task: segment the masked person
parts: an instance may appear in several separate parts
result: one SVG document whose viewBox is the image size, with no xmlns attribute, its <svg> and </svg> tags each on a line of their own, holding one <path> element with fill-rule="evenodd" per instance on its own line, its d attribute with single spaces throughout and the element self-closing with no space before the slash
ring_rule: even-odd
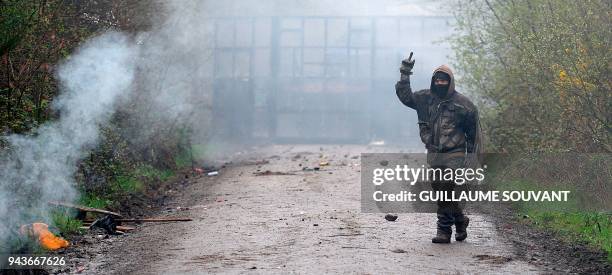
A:
<svg viewBox="0 0 612 275">
<path fill-rule="evenodd" d="M 468 98 L 456 91 L 453 74 L 450 68 L 443 65 L 434 70 L 429 89 L 412 92 L 410 84 L 410 77 L 415 62 L 411 56 L 402 62 L 401 73 L 401 79 L 396 85 L 396 92 L 399 99 L 403 104 L 417 111 L 418 123 L 421 140 L 427 149 L 427 160 L 430 167 L 444 169 L 449 168 L 453 169 L 477 166 L 477 159 L 473 156 L 480 156 L 481 144 L 478 110 Z M 453 223 L 456 228 L 455 240 L 460 241 L 467 239 L 467 229 L 470 220 L 464 214 L 458 202 L 437 201 L 437 235 L 432 239 L 432 243 L 450 243 Z M 432 187 L 434 191 L 450 192 L 457 187 L 454 181 L 445 181 L 439 178 L 432 180 Z"/>
</svg>

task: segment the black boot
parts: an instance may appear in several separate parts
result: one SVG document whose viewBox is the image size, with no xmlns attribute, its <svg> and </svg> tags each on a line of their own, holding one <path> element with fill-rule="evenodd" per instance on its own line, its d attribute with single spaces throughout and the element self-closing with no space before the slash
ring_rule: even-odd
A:
<svg viewBox="0 0 612 275">
<path fill-rule="evenodd" d="M 455 237 L 456 241 L 464 241 L 467 237 L 467 228 L 469 224 L 469 218 L 467 217 L 465 217 L 462 222 L 459 222 L 455 223 L 456 228 L 456 232 Z"/>
<path fill-rule="evenodd" d="M 437 235 L 433 238 L 432 239 L 432 243 L 450 243 L 451 235 L 451 233 L 449 233 L 443 230 L 439 229 L 437 231 Z"/>
</svg>

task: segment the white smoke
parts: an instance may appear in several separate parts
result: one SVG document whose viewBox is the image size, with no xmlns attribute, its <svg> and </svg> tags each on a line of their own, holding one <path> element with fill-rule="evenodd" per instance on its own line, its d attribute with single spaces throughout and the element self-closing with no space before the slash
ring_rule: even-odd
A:
<svg viewBox="0 0 612 275">
<path fill-rule="evenodd" d="M 8 137 L 10 151 L 1 161 L 0 183 L 0 240 L 5 237 L 11 228 L 24 223 L 32 222 L 34 218 L 47 218 L 47 202 L 57 200 L 72 202 L 77 196 L 74 177 L 77 167 L 77 162 L 98 143 L 100 126 L 108 122 L 120 98 L 129 92 L 134 76 L 137 53 L 137 48 L 132 46 L 128 38 L 122 34 L 111 32 L 90 40 L 58 68 L 58 75 L 61 92 L 54 102 L 53 108 L 60 113 L 59 119 L 41 126 L 32 136 L 12 135 Z"/>
</svg>

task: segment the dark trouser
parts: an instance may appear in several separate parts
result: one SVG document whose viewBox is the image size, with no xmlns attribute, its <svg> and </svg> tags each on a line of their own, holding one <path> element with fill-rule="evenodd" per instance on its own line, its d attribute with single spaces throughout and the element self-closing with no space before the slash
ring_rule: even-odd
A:
<svg viewBox="0 0 612 275">
<path fill-rule="evenodd" d="M 458 202 L 454 201 L 438 201 L 437 204 L 437 228 L 451 235 L 452 231 L 451 226 L 457 223 L 461 223 L 464 221 L 465 217 L 463 213 L 462 208 Z M 446 198 L 451 198 L 451 191 L 456 190 L 454 182 L 450 181 L 436 181 L 432 182 L 433 191 L 442 191 L 446 193 Z"/>
</svg>

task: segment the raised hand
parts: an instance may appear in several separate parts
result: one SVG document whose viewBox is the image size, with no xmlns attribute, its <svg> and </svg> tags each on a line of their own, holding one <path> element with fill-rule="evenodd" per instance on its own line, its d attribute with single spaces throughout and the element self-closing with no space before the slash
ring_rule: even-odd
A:
<svg viewBox="0 0 612 275">
<path fill-rule="evenodd" d="M 412 51 L 407 59 L 405 59 L 402 61 L 402 65 L 400 68 L 401 78 L 402 80 L 407 79 L 411 74 L 412 76 L 412 70 L 414 66 L 416 60 L 412 59 L 413 53 Z"/>
</svg>

